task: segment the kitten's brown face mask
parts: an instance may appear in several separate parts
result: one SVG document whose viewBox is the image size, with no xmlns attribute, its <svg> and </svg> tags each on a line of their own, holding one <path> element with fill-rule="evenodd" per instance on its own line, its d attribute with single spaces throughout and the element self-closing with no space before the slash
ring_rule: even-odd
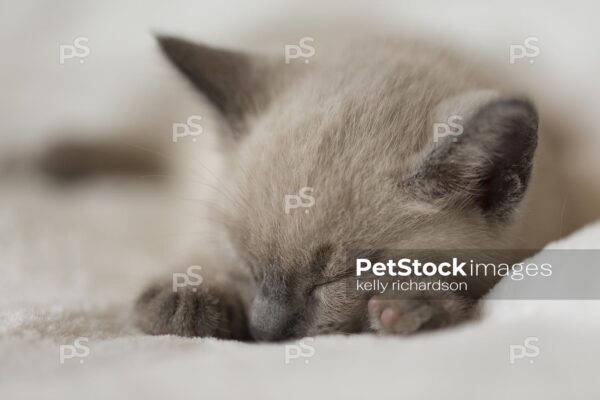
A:
<svg viewBox="0 0 600 400">
<path fill-rule="evenodd" d="M 159 40 L 165 53 L 224 117 L 223 131 L 230 131 L 235 150 L 231 152 L 232 181 L 239 198 L 232 205 L 228 225 L 232 241 L 254 277 L 257 290 L 250 314 L 252 335 L 258 340 L 274 340 L 332 332 L 356 332 L 368 329 L 365 310 L 367 297 L 350 289 L 354 267 L 353 253 L 385 249 L 496 248 L 505 240 L 514 211 L 526 192 L 537 141 L 537 114 L 529 101 L 499 95 L 474 81 L 472 74 L 438 53 L 388 43 L 370 55 L 368 51 L 351 59 L 320 51 L 325 60 L 315 59 L 309 64 L 285 64 L 284 59 L 267 59 L 207 47 L 172 38 L 163 38 Z M 435 138 L 433 124 L 447 122 L 459 115 L 461 134 Z"/>
</svg>

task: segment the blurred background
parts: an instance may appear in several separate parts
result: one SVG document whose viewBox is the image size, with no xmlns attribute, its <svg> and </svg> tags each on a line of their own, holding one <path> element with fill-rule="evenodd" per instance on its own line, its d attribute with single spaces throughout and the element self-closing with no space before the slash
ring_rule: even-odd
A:
<svg viewBox="0 0 600 400">
<path fill-rule="evenodd" d="M 87 132 L 96 130 L 109 131 L 119 124 L 148 124 L 155 109 L 176 108 L 180 93 L 172 82 L 165 82 L 174 77 L 157 51 L 153 35 L 157 33 L 172 33 L 216 45 L 254 50 L 327 31 L 334 34 L 342 25 L 347 30 L 373 30 L 412 32 L 465 49 L 486 59 L 497 68 L 505 68 L 544 101 L 556 101 L 570 118 L 583 127 L 582 134 L 597 136 L 592 123 L 596 107 L 593 100 L 600 84 L 596 78 L 600 62 L 596 45 L 598 4 L 593 1 L 489 1 L 482 3 L 467 1 L 294 1 L 259 0 L 245 1 L 67 1 L 48 1 L 1 2 L 0 37 L 4 57 L 0 69 L 1 94 L 0 103 L 3 148 L 39 141 L 54 132 L 83 125 Z M 536 37 L 539 54 L 531 64 L 524 59 L 509 65 L 509 48 L 511 44 L 522 44 L 527 37 Z M 84 57 L 59 60 L 59 46 L 74 45 L 76 38 L 87 38 L 82 44 L 90 51 Z"/>
<path fill-rule="evenodd" d="M 567 164 L 574 176 L 592 180 L 600 165 L 596 154 L 600 147 L 596 99 L 600 84 L 597 74 L 600 62 L 595 39 L 599 34 L 596 19 L 599 7 L 595 1 L 488 1 L 484 4 L 470 1 L 294 1 L 259 0 L 247 1 L 60 1 L 3 2 L 0 6 L 0 44 L 4 55 L 0 67 L 0 158 L 8 152 L 13 160 L 39 150 L 60 136 L 122 135 L 126 132 L 162 138 L 169 136 L 172 123 L 182 119 L 197 107 L 197 98 L 157 51 L 154 34 L 175 34 L 214 45 L 251 51 L 271 50 L 283 52 L 284 43 L 297 43 L 301 37 L 373 31 L 415 35 L 446 43 L 488 63 L 490 69 L 508 75 L 518 89 L 531 96 L 546 115 L 559 120 L 568 139 Z M 525 46 L 526 39 L 531 47 L 522 48 L 536 57 L 509 58 L 510 46 Z"/>
</svg>

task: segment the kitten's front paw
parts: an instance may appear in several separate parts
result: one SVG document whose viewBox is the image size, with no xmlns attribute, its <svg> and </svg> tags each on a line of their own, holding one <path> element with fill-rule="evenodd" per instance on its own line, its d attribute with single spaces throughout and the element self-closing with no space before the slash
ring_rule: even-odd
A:
<svg viewBox="0 0 600 400">
<path fill-rule="evenodd" d="M 144 332 L 155 335 L 170 334 L 192 337 L 197 336 L 205 337 L 209 336 L 224 338 L 232 338 L 233 318 L 237 316 L 236 310 L 232 310 L 230 305 L 219 293 L 202 286 L 191 288 L 179 288 L 174 292 L 170 283 L 166 285 L 153 285 L 146 289 L 138 299 L 135 306 L 137 324 Z"/>
<path fill-rule="evenodd" d="M 375 296 L 368 301 L 368 310 L 369 320 L 372 328 L 379 333 L 384 334 L 409 335 L 420 331 L 440 328 L 456 324 L 465 320 L 474 315 L 475 307 L 470 303 L 457 297 L 438 299 L 417 298 L 397 299 L 381 296 Z"/>
</svg>

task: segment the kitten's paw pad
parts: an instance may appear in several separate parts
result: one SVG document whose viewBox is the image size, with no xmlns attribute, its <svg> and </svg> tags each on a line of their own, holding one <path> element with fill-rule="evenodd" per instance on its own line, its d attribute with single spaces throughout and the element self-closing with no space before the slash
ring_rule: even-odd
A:
<svg viewBox="0 0 600 400">
<path fill-rule="evenodd" d="M 420 300 L 413 300 L 409 299 L 397 300 L 388 299 L 377 296 L 370 299 L 368 305 L 369 318 L 372 326 L 377 332 L 384 334 L 388 334 L 409 335 L 423 329 L 434 327 L 439 323 L 435 307 L 428 303 Z"/>
</svg>

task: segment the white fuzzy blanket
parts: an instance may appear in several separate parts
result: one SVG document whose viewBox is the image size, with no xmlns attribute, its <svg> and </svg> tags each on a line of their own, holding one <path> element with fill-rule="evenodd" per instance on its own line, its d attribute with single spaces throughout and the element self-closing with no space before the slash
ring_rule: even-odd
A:
<svg viewBox="0 0 600 400">
<path fill-rule="evenodd" d="M 321 337 L 302 342 L 303 347 L 288 347 L 284 344 L 246 344 L 208 339 L 189 339 L 168 336 L 152 337 L 138 333 L 128 320 L 129 305 L 146 280 L 165 269 L 178 250 L 178 240 L 165 218 L 148 225 L 149 216 L 163 213 L 169 201 L 158 197 L 151 187 L 116 187 L 101 185 L 57 194 L 38 185 L 13 184 L 1 197 L 0 232 L 0 395 L 0 399 L 51 399 L 272 398 L 276 399 L 335 398 L 484 398 L 489 399 L 520 398 L 534 399 L 597 398 L 600 394 L 596 379 L 600 349 L 597 343 L 600 330 L 600 301 L 487 301 L 481 320 L 455 329 L 412 337 L 341 336 Z M 561 248 L 600 248 L 600 224 L 593 225 L 551 246 Z M 523 351 L 535 356 L 509 360 L 510 345 L 522 345 L 528 337 L 537 338 Z M 511 291 L 511 280 L 503 281 L 494 291 Z M 61 345 L 73 346 L 80 337 L 74 358 L 70 349 L 64 349 L 61 363 Z"/>
</svg>

